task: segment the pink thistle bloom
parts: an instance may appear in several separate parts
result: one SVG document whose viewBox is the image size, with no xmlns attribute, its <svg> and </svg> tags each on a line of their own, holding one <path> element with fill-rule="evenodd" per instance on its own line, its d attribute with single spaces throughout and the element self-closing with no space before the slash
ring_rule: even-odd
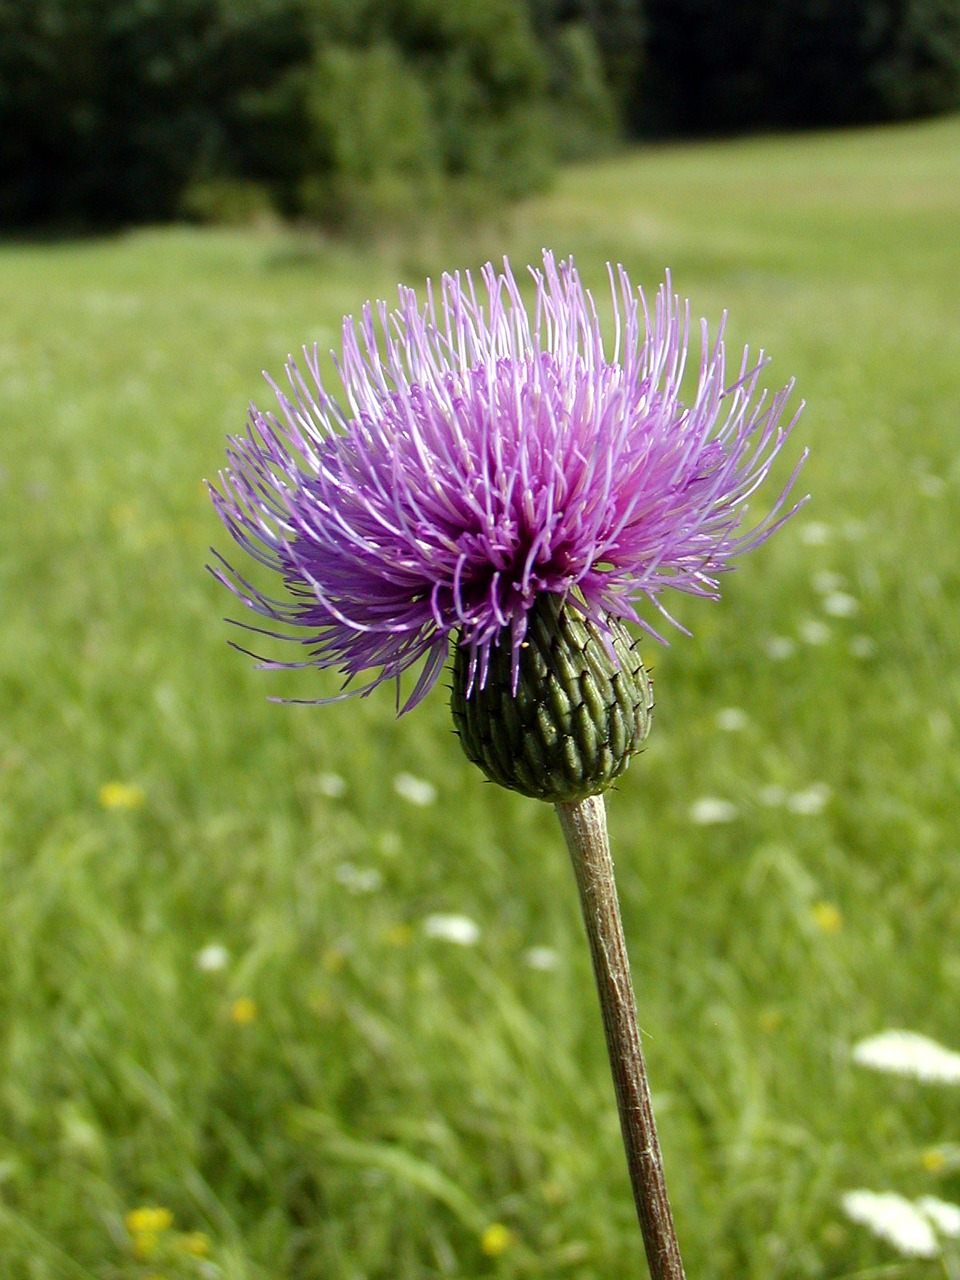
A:
<svg viewBox="0 0 960 1280">
<path fill-rule="evenodd" d="M 658 635 L 636 606 L 645 599 L 670 618 L 659 597 L 665 587 L 712 598 L 734 558 L 763 542 L 798 508 L 786 506 L 801 461 L 785 488 L 757 522 L 744 529 L 748 501 L 763 482 L 800 413 L 781 425 L 792 382 L 772 396 L 759 386 L 765 360 L 745 350 L 736 375 L 726 384 L 723 318 L 712 342 L 702 321 L 699 377 L 689 405 L 679 398 L 690 338 L 690 308 L 671 293 L 669 273 L 651 310 L 622 267 L 610 271 L 616 338 L 607 356 L 597 311 L 574 266 L 545 251 L 531 311 L 526 308 L 509 265 L 442 277 L 438 293 L 428 283 L 425 300 L 401 286 L 397 310 L 366 304 L 359 322 L 345 318 L 337 370 L 343 393 L 336 400 L 322 383 L 317 347 L 304 351 L 306 373 L 291 360 L 286 367 L 288 391 L 273 384 L 280 413 L 251 409 L 247 435 L 228 441 L 229 465 L 211 491 L 217 511 L 239 546 L 284 579 L 284 597 L 268 597 L 220 557 L 214 572 L 251 609 L 284 629 L 266 634 L 299 639 L 311 652 L 304 662 L 265 662 L 266 667 L 337 667 L 349 684 L 362 673 L 376 673 L 355 692 L 364 693 L 420 664 L 419 676 L 403 710 L 418 703 L 435 683 L 446 660 L 452 633 L 470 653 L 470 684 L 485 684 L 491 645 L 511 644 L 515 674 L 529 611 L 541 592 L 556 593 L 603 628 L 612 614 Z"/>
</svg>

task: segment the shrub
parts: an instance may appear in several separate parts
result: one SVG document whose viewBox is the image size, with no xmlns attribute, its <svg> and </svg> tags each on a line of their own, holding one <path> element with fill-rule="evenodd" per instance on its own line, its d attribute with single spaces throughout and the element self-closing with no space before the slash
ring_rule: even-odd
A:
<svg viewBox="0 0 960 1280">
<path fill-rule="evenodd" d="M 329 47 L 317 50 L 308 93 L 308 108 L 312 129 L 312 160 L 301 182 L 299 204 L 303 210 L 328 223 L 365 230 L 383 218 L 404 218 L 434 197 L 439 170 L 439 153 L 429 94 L 421 81 L 392 44 L 378 43 L 368 48 Z"/>
<path fill-rule="evenodd" d="M 619 120 L 613 93 L 605 78 L 601 56 L 589 27 L 581 23 L 567 23 L 559 29 L 552 42 L 550 99 L 555 145 L 561 159 L 581 159 L 596 153 L 597 149 L 615 138 L 619 131 Z"/>
</svg>

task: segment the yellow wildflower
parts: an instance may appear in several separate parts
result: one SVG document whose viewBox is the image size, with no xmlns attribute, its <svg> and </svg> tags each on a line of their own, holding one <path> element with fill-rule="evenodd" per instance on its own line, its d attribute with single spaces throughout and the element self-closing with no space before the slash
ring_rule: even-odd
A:
<svg viewBox="0 0 960 1280">
<path fill-rule="evenodd" d="M 940 1172 L 945 1168 L 947 1161 L 943 1151 L 935 1147 L 925 1149 L 921 1155 L 921 1163 L 924 1169 L 929 1172 L 934 1173 Z"/>
<path fill-rule="evenodd" d="M 177 1240 L 178 1247 L 185 1252 L 196 1257 L 207 1257 L 210 1252 L 210 1244 L 209 1237 L 202 1231 L 193 1231 L 179 1236 Z"/>
<path fill-rule="evenodd" d="M 151 1258 L 156 1251 L 158 1239 L 157 1233 L 152 1232 L 140 1232 L 133 1237 L 133 1250 L 136 1257 L 140 1260 L 145 1261 Z"/>
<path fill-rule="evenodd" d="M 812 908 L 812 915 L 815 922 L 824 933 L 838 933 L 843 927 L 843 918 L 841 912 L 834 904 L 825 901 L 821 901 L 814 904 Z"/>
<path fill-rule="evenodd" d="M 134 1209 L 127 1213 L 125 1221 L 128 1230 L 132 1235 L 147 1234 L 156 1234 L 169 1229 L 172 1225 L 174 1220 L 173 1215 L 169 1209 L 162 1207 L 145 1206 Z"/>
<path fill-rule="evenodd" d="M 492 1258 L 500 1256 L 509 1248 L 514 1239 L 513 1232 L 502 1223 L 495 1222 L 487 1226 L 481 1236 L 481 1249 L 485 1255 Z"/>
<path fill-rule="evenodd" d="M 230 1011 L 230 1017 L 232 1021 L 240 1025 L 245 1025 L 254 1021 L 258 1013 L 256 1002 L 251 997 L 240 997 L 233 1002 Z"/>
<path fill-rule="evenodd" d="M 144 791 L 138 785 L 116 780 L 101 785 L 98 794 L 98 798 L 102 807 L 109 810 L 135 810 L 141 808 L 144 804 L 146 799 Z"/>
</svg>

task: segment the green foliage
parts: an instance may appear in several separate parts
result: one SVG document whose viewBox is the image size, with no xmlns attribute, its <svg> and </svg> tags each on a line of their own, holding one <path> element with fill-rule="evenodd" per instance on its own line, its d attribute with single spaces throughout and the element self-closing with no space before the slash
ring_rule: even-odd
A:
<svg viewBox="0 0 960 1280">
<path fill-rule="evenodd" d="M 251 183 L 263 186 L 281 212 L 296 212 L 296 190 L 312 154 L 313 134 L 307 102 L 308 74 L 311 54 L 309 25 L 298 0 L 220 0 L 215 56 L 212 60 L 210 90 L 216 112 L 215 141 L 204 156 L 199 157 L 193 180 Z"/>
<path fill-rule="evenodd" d="M 0 185 L 0 215 L 6 221 L 85 220 L 110 221 L 170 214 L 194 152 L 203 145 L 205 128 L 198 86 L 202 74 L 206 37 L 212 15 L 212 0 L 176 0 L 173 4 L 119 3 L 108 0 L 40 0 L 30 4 L 7 0 L 0 9 Z"/>
<path fill-rule="evenodd" d="M 952 110 L 960 103 L 960 8 L 955 0 L 912 0 L 887 15 L 887 20 L 876 40 L 876 56 L 869 69 L 870 92 L 886 118 L 909 118 L 933 112 Z"/>
<path fill-rule="evenodd" d="M 437 165 L 436 146 L 432 139 L 429 106 L 425 90 L 393 45 L 384 43 L 365 49 L 353 50 L 335 46 L 320 51 L 314 73 L 311 111 L 319 151 L 332 170 L 362 184 L 375 179 L 381 170 L 408 173 L 413 179 L 424 176 Z"/>
<path fill-rule="evenodd" d="M 193 182 L 181 194 L 178 204 L 180 214 L 187 220 L 205 224 L 217 224 L 225 226 L 249 226 L 275 221 L 274 205 L 269 192 L 264 185 L 240 179 L 224 178 L 211 178 Z"/>
<path fill-rule="evenodd" d="M 0 219 L 8 224 L 110 225 L 167 218 L 176 212 L 181 193 L 190 181 L 204 176 L 279 177 L 269 158 L 285 154 L 280 140 L 293 149 L 298 131 L 287 103 L 285 74 L 302 56 L 304 29 L 293 0 L 274 0 L 259 6 L 204 0 L 5 0 L 0 10 Z"/>
<path fill-rule="evenodd" d="M 307 99 L 313 131 L 313 158 L 301 186 L 301 207 L 309 214 L 341 227 L 366 231 L 378 225 L 409 222 L 443 203 L 483 193 L 482 204 L 523 194 L 544 184 L 554 153 L 540 100 L 546 71 L 520 5 L 513 0 L 452 5 L 422 0 L 415 4 L 350 6 L 316 2 L 311 11 L 316 50 Z"/>
<path fill-rule="evenodd" d="M 261 671 L 226 642 L 258 643 L 221 620 L 241 613 L 202 567 L 224 537 L 198 480 L 222 465 L 224 433 L 242 431 L 248 401 L 271 402 L 260 376 L 305 342 L 336 346 L 341 315 L 426 275 L 508 253 L 518 269 L 546 245 L 574 254 L 606 321 L 604 261 L 621 260 L 652 291 L 668 262 L 696 317 L 730 309 L 729 348 L 748 340 L 773 352 L 772 384 L 793 374 L 809 403 L 796 438 L 812 447 L 803 480 L 811 506 L 724 582 L 723 601 L 672 600 L 692 636 L 642 646 L 657 692 L 651 737 L 609 798 L 611 834 L 665 1158 L 688 1274 L 701 1280 L 790 1280 L 886 1274 L 928 1280 L 937 1264 L 898 1258 L 840 1215 L 838 1194 L 855 1185 L 960 1201 L 956 1091 L 875 1076 L 849 1061 L 851 1043 L 886 1026 L 908 1027 L 960 1048 L 958 615 L 960 482 L 955 433 L 960 351 L 956 291 L 959 120 L 895 129 L 653 150 L 563 171 L 555 188 L 488 232 L 432 246 L 366 252 L 282 231 L 148 230 L 85 244 L 7 245 L 0 250 L 0 389 L 3 401 L 0 675 L 0 1240 L 4 1280 L 415 1280 L 443 1276 L 616 1280 L 643 1267 L 576 894 L 552 810 L 486 784 L 458 747 L 442 691 L 398 723 L 390 691 L 324 709 L 274 705 L 266 697 L 335 694 L 336 677 Z M 434 912 L 464 912 L 482 929 L 476 947 L 430 937 L 423 920 Z M 173 1212 L 149 1259 L 125 1215 L 144 1206 Z M 394 789 L 401 772 L 430 781 L 438 800 L 420 807 Z M 729 822 L 698 826 L 690 808 L 711 795 L 733 806 Z M 203 969 L 197 956 L 211 942 L 228 948 L 224 968 Z M 512 1233 L 496 1258 L 484 1233 L 497 1222 Z M 530 967 L 532 946 L 550 947 L 555 969 Z M 858 612 L 831 612 L 839 590 Z"/>
<path fill-rule="evenodd" d="M 441 0 L 420 0 L 393 6 L 392 36 L 429 87 L 439 153 L 444 171 L 459 182 L 485 189 L 494 200 L 513 197 L 542 187 L 557 150 L 546 128 L 541 98 L 546 79 L 545 63 L 519 0 L 469 0 L 454 6 Z"/>
<path fill-rule="evenodd" d="M 643 0 L 526 0 L 536 33 L 547 49 L 550 61 L 552 95 L 563 97 L 567 90 L 576 96 L 593 84 L 599 69 L 599 80 L 618 121 L 629 118 L 629 109 L 640 92 L 643 80 L 645 25 Z M 561 78 L 570 73 L 571 67 L 563 68 L 563 63 L 571 57 L 588 75 L 582 89 L 576 79 L 564 86 Z M 580 48 L 563 50 L 573 42 Z M 590 98 L 595 99 L 595 90 L 587 89 Z"/>
<path fill-rule="evenodd" d="M 439 179 L 440 161 L 428 94 L 423 84 L 393 44 L 379 43 L 365 49 L 334 45 L 320 49 L 311 75 L 308 99 L 316 159 L 301 181 L 300 207 L 323 223 L 372 230 L 380 223 L 407 219 L 430 202 Z"/>
<path fill-rule="evenodd" d="M 678 133 L 742 130 L 760 127 L 807 127 L 917 117 L 960 106 L 960 7 L 953 0 L 858 0 L 854 3 L 824 4 L 816 0 L 780 0 L 775 5 L 758 0 L 740 0 L 719 6 L 708 0 L 648 0 L 647 68 L 650 76 L 637 106 L 636 122 L 641 129 Z"/>
<path fill-rule="evenodd" d="M 595 154 L 616 137 L 619 131 L 619 122 L 613 94 L 605 79 L 602 63 L 592 33 L 585 24 L 567 23 L 556 32 L 550 52 L 550 101 L 552 125 L 561 155 L 566 159 L 582 159 Z"/>
<path fill-rule="evenodd" d="M 542 186 L 555 154 L 540 102 L 546 69 L 521 0 L 473 0 L 469 3 L 344 4 L 314 0 L 48 0 L 2 0 L 0 18 L 0 220 L 9 225 L 110 225 L 196 213 L 198 199 L 210 211 L 226 189 L 257 186 L 281 212 L 368 227 L 406 212 L 421 214 L 436 200 L 441 179 L 465 180 L 486 192 L 487 203 Z"/>
</svg>

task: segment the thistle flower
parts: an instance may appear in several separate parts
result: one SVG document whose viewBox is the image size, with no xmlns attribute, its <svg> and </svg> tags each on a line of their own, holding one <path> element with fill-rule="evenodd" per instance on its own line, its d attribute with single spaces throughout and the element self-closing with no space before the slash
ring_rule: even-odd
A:
<svg viewBox="0 0 960 1280">
<path fill-rule="evenodd" d="M 608 357 L 595 304 L 572 265 L 545 251 L 529 312 L 509 266 L 483 268 L 478 287 L 469 273 L 442 277 L 437 296 L 428 283 L 425 301 L 401 286 L 397 311 L 380 302 L 343 324 L 339 401 L 323 385 L 317 349 L 305 350 L 306 373 L 289 361 L 286 391 L 272 383 L 280 413 L 251 409 L 248 435 L 232 440 L 213 503 L 238 544 L 285 581 L 283 598 L 267 595 L 221 558 L 215 574 L 269 624 L 266 635 L 301 639 L 310 655 L 301 662 L 265 662 L 266 667 L 339 667 L 348 692 L 368 693 L 383 681 L 400 677 L 420 666 L 403 711 L 419 703 L 436 681 L 455 640 L 451 711 L 465 753 L 496 783 L 555 804 L 575 874 L 595 972 L 630 1175 L 652 1278 L 684 1280 L 663 1173 L 607 836 L 603 792 L 624 769 L 650 727 L 652 688 L 624 621 L 658 635 L 637 605 L 647 600 L 673 622 L 659 597 L 667 586 L 699 596 L 717 596 L 719 575 L 782 524 L 795 475 L 758 521 L 744 528 L 748 501 L 768 474 L 796 419 L 781 425 L 792 382 L 770 397 L 759 385 L 764 362 L 744 352 L 737 374 L 727 384 L 722 322 L 712 343 L 702 321 L 699 375 L 689 403 L 680 398 L 690 338 L 689 307 L 672 294 L 669 274 L 651 310 L 622 267 L 609 270 L 615 327 Z M 466 944 L 477 940 L 479 927 L 464 918 L 433 916 L 424 931 Z M 495 1223 L 498 1253 L 510 1234 Z"/>
<path fill-rule="evenodd" d="M 271 625 L 266 634 L 299 639 L 310 652 L 302 662 L 268 661 L 265 667 L 338 667 L 347 692 L 367 693 L 387 679 L 399 679 L 419 663 L 419 675 L 402 711 L 416 705 L 437 681 L 455 637 L 468 695 L 486 686 L 492 657 L 508 658 L 514 694 L 533 612 L 555 596 L 600 633 L 616 666 L 613 622 L 625 619 L 658 636 L 637 605 L 645 599 L 670 618 L 659 597 L 666 586 L 699 596 L 717 596 L 719 575 L 788 519 L 787 487 L 752 527 L 743 528 L 748 501 L 767 475 L 794 422 L 780 425 L 792 382 L 771 397 L 759 384 L 765 360 L 745 352 L 732 382 L 726 380 L 723 320 L 712 343 L 702 321 L 699 377 L 688 404 L 679 398 L 690 338 L 690 312 L 672 293 L 669 274 L 651 311 L 622 268 L 609 269 L 616 336 L 608 356 L 593 298 L 570 261 L 558 263 L 545 251 L 529 312 L 507 261 L 499 274 L 489 263 L 476 283 L 469 273 L 442 276 L 438 293 L 427 285 L 425 301 L 401 286 L 398 310 L 366 304 L 359 322 L 344 319 L 337 399 L 323 385 L 317 348 L 304 351 L 306 371 L 289 361 L 286 391 L 272 382 L 280 413 L 251 409 L 247 435 L 228 442 L 229 465 L 211 493 L 218 512 L 239 546 L 285 580 L 282 599 L 264 593 L 222 559 L 213 572 Z"/>
</svg>

